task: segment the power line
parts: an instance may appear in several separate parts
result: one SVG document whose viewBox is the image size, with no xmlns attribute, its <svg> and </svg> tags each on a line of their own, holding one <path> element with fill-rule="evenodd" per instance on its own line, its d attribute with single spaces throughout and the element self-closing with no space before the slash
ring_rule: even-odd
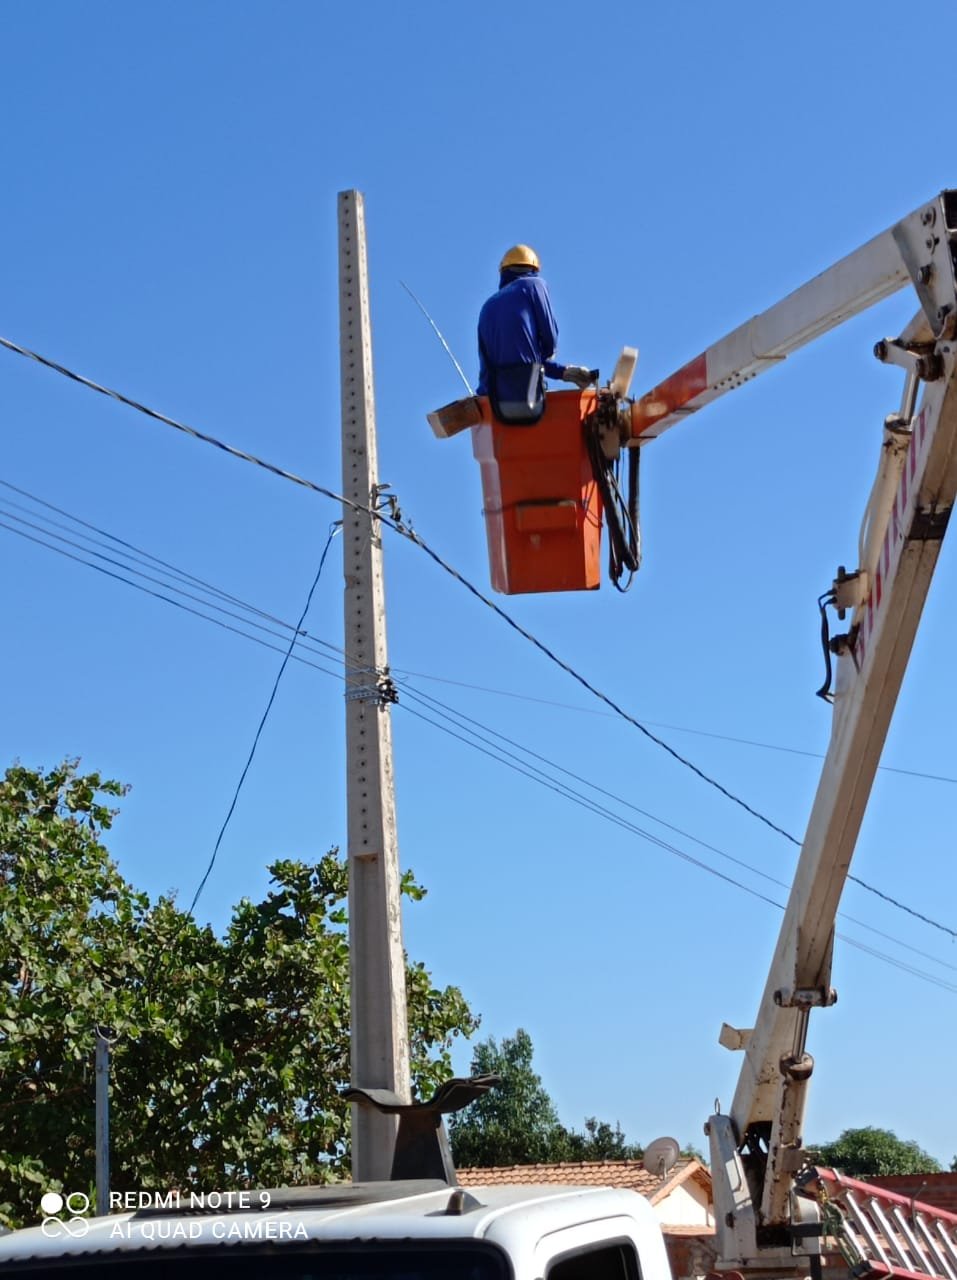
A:
<svg viewBox="0 0 957 1280">
<path fill-rule="evenodd" d="M 239 616 L 176 585 L 142 572 L 137 566 L 146 563 L 149 568 L 157 567 L 158 571 L 172 576 L 175 580 L 192 584 L 202 591 L 233 604 L 250 614 L 263 619 L 284 631 L 292 630 L 291 624 L 261 608 L 101 528 L 70 513 L 7 481 L 0 479 L 0 484 L 28 498 L 33 502 L 54 511 L 86 529 L 90 529 L 108 541 L 102 541 L 46 517 L 21 504 L 8 501 L 10 505 L 55 528 L 63 529 L 97 546 L 119 547 L 126 549 L 116 552 L 133 562 L 128 565 L 30 522 L 0 507 L 0 513 L 79 550 L 176 592 L 234 618 Z M 343 649 L 300 628 L 300 639 L 338 655 L 345 654 Z M 279 634 L 264 627 L 248 622 L 269 634 Z"/>
<path fill-rule="evenodd" d="M 518 691 L 490 687 L 429 673 L 402 669 L 405 675 L 484 693 L 594 716 L 613 718 L 613 713 L 578 704 L 571 704 L 522 693 Z M 821 760 L 825 759 L 825 753 L 725 734 L 643 718 L 643 723 L 652 727 L 773 751 Z M 878 770 L 957 786 L 957 777 L 934 774 L 928 772 L 880 764 Z"/>
<path fill-rule="evenodd" d="M 209 582 L 77 516 L 8 481 L 0 479 L 0 485 L 26 498 L 31 502 L 65 517 L 72 524 L 63 524 L 10 499 L 6 499 L 9 506 L 44 522 L 51 527 L 61 529 L 96 546 L 107 547 L 135 563 L 157 569 L 181 581 L 186 582 L 287 629 L 289 625 L 276 617 Z M 73 526 L 92 531 L 98 538 L 82 532 Z"/>
<path fill-rule="evenodd" d="M 665 848 L 681 859 L 732 885 L 770 905 L 783 909 L 782 904 L 681 850 L 651 833 L 639 828 L 628 820 L 605 809 L 575 792 L 564 784 L 538 776 L 535 771 L 516 764 L 511 766 L 518 772 L 539 782 L 547 788 L 572 800 L 588 810 L 606 818 L 615 824 L 638 835 L 661 848 Z M 494 759 L 501 759 L 490 750 L 464 737 L 446 724 L 399 702 L 407 713 L 425 722 Z"/>
<path fill-rule="evenodd" d="M 790 885 L 744 861 L 641 808 L 614 792 L 587 779 L 525 746 L 516 742 L 511 738 L 436 699 L 417 691 L 406 683 L 401 684 L 404 694 L 424 702 L 439 714 L 445 714 L 445 718 L 452 717 L 465 732 L 493 747 L 486 739 L 482 739 L 468 726 L 474 726 L 512 746 L 518 751 L 569 777 L 596 792 L 648 818 L 652 821 L 768 881 L 789 891 Z M 944 967 L 957 971 L 957 966 L 941 959 L 894 936 L 875 929 L 872 925 L 840 912 L 842 918 Z M 505 752 L 499 761 L 508 766 L 508 759 L 519 759 L 510 752 Z M 637 834 L 646 835 L 640 828 L 634 828 Z M 530 766 L 537 775 L 543 771 Z"/>
<path fill-rule="evenodd" d="M 801 841 L 685 757 L 590 682 L 446 561 L 409 525 L 403 521 L 395 498 L 391 499 L 392 514 L 353 502 L 334 491 L 246 452 L 148 407 L 117 391 L 97 383 L 42 355 L 0 336 L 0 345 L 78 383 L 239 459 L 252 463 L 279 477 L 327 497 L 354 510 L 367 514 L 414 543 L 441 568 L 541 653 L 625 721 L 700 779 L 757 820 L 800 849 Z M 876 891 L 860 878 L 849 874 L 848 878 L 893 905 L 929 925 L 957 939 L 957 931 L 944 926 L 892 897 Z"/>
<path fill-rule="evenodd" d="M 454 717 L 467 732 L 473 732 L 476 727 L 514 748 L 524 755 L 540 762 L 581 784 L 675 833 L 781 887 L 788 888 L 786 883 L 769 874 L 674 825 L 606 788 L 590 781 L 579 774 L 564 767 L 491 727 L 428 695 L 403 682 L 401 687 L 405 696 L 421 702 L 435 713 Z M 501 748 L 497 748 L 512 759 L 518 758 Z"/>
<path fill-rule="evenodd" d="M 470 738 L 453 732 L 452 736 L 521 774 L 543 785 L 548 789 L 573 801 L 597 815 L 613 822 L 643 839 L 716 876 L 772 905 L 781 906 L 771 899 L 754 891 L 733 878 L 722 874 L 686 854 L 667 842 L 662 840 L 632 823 L 628 823 L 612 813 L 603 806 L 594 804 L 572 789 L 551 780 L 538 768 L 523 768 L 511 751 L 504 753 L 488 750 L 476 741 L 477 737 L 473 732 Z M 571 777 L 581 782 L 585 785 L 648 817 L 653 821 L 688 838 L 711 851 L 749 870 L 753 873 L 785 889 L 788 887 L 785 883 L 753 866 L 682 830 L 645 810 L 568 770 L 561 766 L 514 742 L 506 736 L 488 726 L 484 726 L 438 700 L 416 691 L 403 681 L 402 686 L 407 695 L 432 702 L 452 715 L 478 725 L 488 732 Z M 162 600 L 201 618 L 274 651 L 284 652 L 279 646 L 272 645 L 258 637 L 251 635 L 216 618 L 209 616 L 178 601 L 101 567 L 25 533 L 21 530 L 13 529 L 0 522 L 0 526 L 5 528 L 79 563 L 84 564 L 99 571 L 116 580 L 121 581 L 151 596 Z M 957 967 L 874 927 L 842 912 L 841 916 L 853 923 L 904 948 L 945 967 L 957 969 Z M 928 981 L 937 981 L 934 977 L 895 960 L 872 948 L 867 947 L 844 935 L 839 935 L 848 943 L 874 956 Z M 290 645 L 285 652 L 285 660 L 291 658 L 335 679 L 341 679 L 341 674 L 314 663 L 294 652 Z M 288 630 L 293 630 L 293 643 L 299 636 L 299 643 L 303 644 L 301 637 L 310 635 L 300 627 L 297 632 L 290 624 L 280 623 Z M 419 714 L 419 718 L 446 732 L 450 730 Z M 222 836 L 222 831 L 216 847 L 218 849 Z"/>
<path fill-rule="evenodd" d="M 0 515 L 83 552 L 129 572 L 186 598 L 205 605 L 226 616 L 245 621 L 249 625 L 273 635 L 278 634 L 261 624 L 252 621 L 219 604 L 121 562 L 100 552 L 89 549 L 74 541 L 52 532 L 34 523 L 7 511 L 0 505 Z M 279 624 L 287 628 L 288 624 Z M 10 525 L 4 525 L 8 530 Z"/>
<path fill-rule="evenodd" d="M 121 582 L 192 615 L 200 618 L 273 651 L 283 653 L 283 649 L 189 606 L 165 594 L 143 586 L 133 580 L 73 554 L 30 534 L 6 524 L 0 519 L 0 527 L 38 545 L 42 546 L 114 580 Z M 292 658 L 338 679 L 340 674 L 321 667 L 293 653 Z"/>
<path fill-rule="evenodd" d="M 845 935 L 837 933 L 836 937 L 860 951 L 921 979 L 925 980 L 947 991 L 957 993 L 957 986 L 906 963 L 892 958 L 860 941 L 849 938 Z"/>
<path fill-rule="evenodd" d="M 174 600 L 169 597 L 162 594 L 143 587 L 132 581 L 108 570 L 104 570 L 99 566 L 83 560 L 76 556 L 62 550 L 28 534 L 24 534 L 21 530 L 14 529 L 0 521 L 0 528 L 5 528 L 12 532 L 18 533 L 22 536 L 26 537 L 31 541 L 39 544 L 66 556 L 72 560 L 85 564 L 92 568 L 97 569 L 107 574 L 107 576 L 126 583 L 139 589 L 156 598 L 163 600 L 168 603 L 175 605 L 194 615 L 215 623 L 219 625 L 224 625 L 216 619 L 203 614 L 198 611 L 187 606 L 183 606 L 179 601 Z M 732 858 L 731 855 L 724 854 L 713 846 L 708 845 L 701 841 L 696 841 L 706 847 L 728 858 L 732 861 L 737 862 L 760 875 L 783 887 L 787 887 L 782 882 L 774 879 L 774 877 L 769 876 L 755 868 L 749 866 L 745 863 L 740 863 L 740 860 Z M 412 689 L 403 681 L 402 686 L 412 697 L 417 697 L 427 705 L 431 701 L 442 707 L 445 705 L 438 703 L 438 700 L 431 699 L 426 695 L 419 693 Z M 655 821 L 666 827 L 670 827 L 671 825 L 644 810 L 642 810 L 626 801 L 621 800 L 621 803 L 625 804 Z M 262 643 L 257 637 L 251 636 L 241 631 L 237 628 L 226 626 L 226 629 L 252 640 Z M 335 678 L 339 678 L 338 673 L 331 671 L 326 668 L 318 667 L 316 664 L 308 663 L 312 667 Z M 294 630 L 293 641 L 295 641 L 297 633 L 300 635 L 304 634 L 308 635 L 308 633 L 303 633 L 301 626 L 302 619 L 300 619 L 300 626 Z M 298 656 L 290 653 L 291 647 L 286 652 L 287 659 L 290 656 L 296 659 L 302 661 Z M 553 786 L 550 788 L 557 791 L 561 794 L 565 794 L 566 790 L 562 789 L 558 786 Z M 535 777 L 529 770 L 519 769 L 519 771 L 524 773 L 527 777 Z M 653 841 L 657 839 L 649 833 L 640 832 L 641 834 Z M 692 840 L 696 840 L 696 838 L 688 834 L 690 833 L 679 832 Z M 266 647 L 279 651 L 277 646 L 267 644 Z M 488 731 L 497 734 L 495 735 L 504 739 L 504 735 L 498 734 L 493 729 Z M 450 708 L 443 708 L 454 714 L 461 715 L 461 713 L 455 712 Z M 600 813 L 600 811 L 596 806 L 591 806 L 594 812 Z M 570 776 L 578 778 L 578 775 L 570 774 Z M 528 751 L 528 754 L 535 755 L 536 753 Z M 563 772 L 570 773 L 570 771 L 562 770 Z M 612 795 L 612 793 L 605 792 L 605 794 Z M 423 719 L 427 719 L 423 716 L 419 717 Z M 556 766 L 555 767 L 561 769 L 561 766 Z M 542 756 L 536 758 L 544 759 Z M 678 831 L 678 828 L 671 828 Z M 586 780 L 578 779 L 583 782 Z M 595 789 L 602 790 L 600 787 Z M 282 624 L 284 625 L 288 627 L 288 624 Z M 703 867 L 707 864 L 701 864 Z M 468 719 L 467 716 L 462 718 Z M 64 539 L 61 541 L 69 541 Z M 147 575 L 139 575 L 144 577 Z M 517 746 L 519 744 L 512 744 Z M 484 754 L 491 754 L 487 752 Z M 434 723 L 430 721 L 428 723 Z M 505 740 L 512 741 L 507 739 Z M 585 785 L 594 785 L 588 784 Z"/>
<path fill-rule="evenodd" d="M 241 607 L 289 630 L 290 624 L 193 574 L 180 568 L 11 482 L 0 478 L 0 485 L 65 518 L 128 550 L 133 557 L 138 557 Z M 405 675 L 485 693 L 587 714 L 611 717 L 614 713 L 576 704 L 570 704 L 542 698 L 516 691 L 493 688 L 424 672 L 393 668 L 393 675 Z M 655 727 L 712 739 L 820 760 L 826 758 L 824 753 L 695 728 L 644 719 L 643 723 Z M 880 764 L 879 770 L 957 786 L 957 777 Z M 315 643 L 338 653 L 343 653 L 343 649 L 301 630 L 300 635 L 313 639 Z M 33 515 L 32 509 L 12 502 L 14 508 Z M 53 521 L 55 527 L 72 531 L 70 526 L 60 525 Z"/>
<path fill-rule="evenodd" d="M 152 553 L 146 552 L 121 539 L 118 539 L 113 535 L 73 516 L 69 513 L 60 508 L 56 508 L 51 504 L 46 503 L 41 499 L 34 499 L 40 502 L 61 514 L 65 515 L 69 519 L 75 519 L 86 527 L 95 529 L 105 537 L 118 542 L 125 546 L 129 547 L 138 554 L 149 558 L 152 562 L 166 566 L 173 572 L 183 578 L 186 578 L 194 582 L 201 584 L 204 588 L 214 592 L 219 597 L 235 601 L 239 606 L 248 610 L 251 612 L 275 622 L 277 625 L 286 630 L 293 630 L 294 636 L 304 637 L 307 641 L 305 646 L 309 651 L 314 651 L 313 645 L 308 643 L 309 639 L 310 640 L 341 655 L 348 665 L 349 655 L 343 650 L 326 642 L 310 636 L 310 633 L 303 630 L 301 626 L 295 629 L 289 624 L 268 614 L 254 606 L 243 601 L 239 598 L 221 590 L 211 584 L 205 583 L 203 579 L 199 579 L 194 575 L 189 574 L 152 555 Z M 54 547 L 42 540 L 23 533 L 22 530 L 14 529 L 0 521 L 0 527 L 8 529 L 9 531 L 18 533 L 22 536 L 28 537 L 30 541 L 36 542 L 49 549 L 59 551 L 71 559 L 104 573 L 110 577 L 143 590 L 148 594 L 184 609 L 185 611 L 222 626 L 226 629 L 235 633 L 262 644 L 266 647 L 274 650 L 278 652 L 282 652 L 279 646 L 271 645 L 264 641 L 260 641 L 257 637 L 251 636 L 237 628 L 223 623 L 218 619 L 211 618 L 200 611 L 184 605 L 179 601 L 174 600 L 161 592 L 157 592 L 147 588 L 143 588 L 122 575 L 103 569 L 102 566 L 91 563 L 67 552 L 62 552 L 60 548 Z M 942 925 L 921 913 L 901 903 L 890 895 L 882 891 L 862 880 L 858 877 L 851 875 L 849 878 L 862 887 L 872 892 L 886 902 L 895 906 L 925 923 L 930 924 L 953 937 L 957 935 L 955 931 L 946 926 Z M 204 604 L 225 614 L 238 620 L 245 621 L 247 625 L 251 625 L 262 631 L 272 636 L 277 636 L 277 633 L 257 623 L 242 619 L 240 615 L 235 614 L 214 603 L 204 601 L 188 592 L 186 592 L 174 585 L 162 584 L 166 586 L 172 591 Z M 717 852 L 721 856 L 730 858 L 730 856 L 703 841 L 698 841 L 696 837 L 688 836 L 688 833 L 683 833 L 678 829 L 648 813 L 640 808 L 625 801 L 621 801 L 638 812 L 642 813 L 664 826 L 675 830 L 714 852 Z M 291 655 L 295 660 L 300 661 L 321 671 L 326 674 L 337 676 L 337 673 L 330 671 L 326 668 L 318 666 L 318 664 L 310 662 L 297 654 Z M 161 581 L 146 574 L 140 573 L 137 569 L 126 566 L 121 566 L 129 571 L 150 581 L 157 582 Z M 24 495 L 33 498 L 35 497 L 24 490 L 18 488 L 9 484 L 7 487 L 12 488 Z M 504 738 L 504 735 L 497 734 L 497 731 L 489 729 L 487 726 L 482 726 L 486 731 L 494 733 L 498 736 Z M 78 545 L 70 541 L 69 539 L 58 539 L 74 547 Z M 119 563 L 110 558 L 101 556 L 100 558 L 104 559 L 113 564 Z M 775 883 L 782 883 L 771 876 L 764 876 L 768 879 Z M 88 552 L 86 548 L 80 548 L 88 554 L 98 555 L 101 553 L 93 552 Z M 760 875 L 765 875 L 765 873 L 757 872 L 755 868 L 748 868 Z M 59 535 L 51 534 L 47 536 L 59 537 Z M 799 843 L 791 837 L 794 844 Z M 20 523 L 29 524 L 29 522 L 22 521 Z M 34 524 L 29 527 L 38 528 Z M 423 697 L 428 697 L 428 695 L 419 695 Z M 0 481 L 0 483 L 6 484 L 7 482 Z M 0 508 L 0 513 L 2 513 L 2 508 Z M 577 777 L 577 775 L 571 775 L 570 776 Z M 736 861 L 732 857 L 731 861 Z M 562 770 L 567 773 L 570 771 Z M 741 864 L 747 866 L 749 864 Z"/>
<path fill-rule="evenodd" d="M 208 865 L 192 899 L 188 914 L 192 914 L 212 871 L 225 833 L 234 811 L 243 785 L 250 768 L 267 719 L 276 697 L 280 683 L 296 642 L 298 630 L 305 618 L 323 570 L 327 554 L 334 538 L 342 525 L 337 521 L 330 529 L 315 576 L 311 585 L 297 626 L 290 640 L 288 649 L 278 670 L 268 699 L 255 733 L 247 759 L 235 788 L 225 817 L 217 837 Z"/>
<path fill-rule="evenodd" d="M 523 775 L 578 805 L 703 871 L 780 910 L 784 910 L 784 905 L 741 881 L 720 871 L 667 841 L 663 840 L 603 806 L 597 804 L 532 767 L 527 768 L 504 758 L 512 753 L 499 754 L 472 738 L 465 736 L 447 723 L 435 720 L 399 701 L 398 706 L 417 718 Z M 938 976 L 919 969 L 845 935 L 836 934 L 841 940 L 901 970 L 946 990 L 957 993 L 957 986 Z M 841 913 L 844 918 L 901 946 L 948 968 L 957 968 L 890 935 L 881 933 L 862 922 Z M 716 850 L 724 856 L 783 888 L 788 886 L 747 863 Z"/>
<path fill-rule="evenodd" d="M 334 491 L 281 468 L 148 407 L 124 394 L 95 382 L 38 353 L 0 337 L 0 345 L 84 386 L 240 459 L 254 464 L 278 476 L 374 517 L 415 544 L 437 564 L 546 657 L 619 716 L 703 781 L 781 836 L 800 847 L 800 841 L 678 752 L 586 679 L 447 562 L 409 526 L 403 522 L 394 502 L 392 518 L 380 511 L 352 502 Z"/>
<path fill-rule="evenodd" d="M 253 464 L 281 478 L 329 498 L 355 510 L 370 511 L 336 492 L 229 444 L 149 407 L 116 390 L 100 384 L 66 367 L 51 359 L 0 336 L 0 345 L 13 352 L 30 359 L 51 370 L 85 387 L 110 398 L 151 418 L 212 446 L 233 457 Z"/>
</svg>

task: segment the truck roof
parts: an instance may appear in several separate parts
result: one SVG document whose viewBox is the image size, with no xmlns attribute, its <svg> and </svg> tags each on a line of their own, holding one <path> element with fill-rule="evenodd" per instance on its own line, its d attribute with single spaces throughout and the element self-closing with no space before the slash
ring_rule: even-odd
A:
<svg viewBox="0 0 957 1280">
<path fill-rule="evenodd" d="M 194 1254 L 218 1246 L 275 1247 L 305 1243 L 358 1246 L 371 1241 L 453 1243 L 484 1241 L 498 1246 L 514 1258 L 551 1233 L 584 1224 L 617 1219 L 627 1226 L 627 1233 L 654 1250 L 663 1249 L 655 1215 L 644 1197 L 632 1191 L 590 1187 L 520 1186 L 454 1188 L 436 1180 L 419 1182 L 350 1184 L 318 1188 L 293 1188 L 251 1193 L 252 1205 L 213 1212 L 207 1208 L 191 1206 L 188 1192 L 178 1195 L 179 1206 L 154 1208 L 93 1218 L 49 1218 L 40 1226 L 22 1229 L 0 1237 L 0 1272 L 24 1268 L 103 1262 L 106 1255 L 182 1251 Z"/>
</svg>

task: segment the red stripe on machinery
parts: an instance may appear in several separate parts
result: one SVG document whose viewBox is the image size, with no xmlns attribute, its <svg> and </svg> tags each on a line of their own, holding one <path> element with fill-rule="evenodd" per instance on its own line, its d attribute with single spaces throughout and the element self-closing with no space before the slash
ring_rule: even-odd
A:
<svg viewBox="0 0 957 1280">
<path fill-rule="evenodd" d="M 923 409 L 914 424 L 914 429 L 880 553 L 874 586 L 863 609 L 855 647 L 858 666 L 861 670 L 866 659 L 867 647 L 875 626 L 877 611 L 881 605 L 884 581 L 891 581 L 891 565 L 903 544 L 906 510 L 912 482 L 916 477 L 919 457 L 923 455 L 926 433 L 926 417 Z"/>
<path fill-rule="evenodd" d="M 703 354 L 691 361 L 635 403 L 632 412 L 632 428 L 634 435 L 639 436 L 652 425 L 676 410 L 685 408 L 707 388 L 707 356 Z"/>
</svg>

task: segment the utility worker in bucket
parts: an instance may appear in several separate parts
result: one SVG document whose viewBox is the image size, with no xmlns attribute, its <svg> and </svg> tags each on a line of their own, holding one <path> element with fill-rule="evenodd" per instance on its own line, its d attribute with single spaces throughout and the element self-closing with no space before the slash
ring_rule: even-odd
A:
<svg viewBox="0 0 957 1280">
<path fill-rule="evenodd" d="M 541 276 L 539 258 L 533 249 L 526 245 L 516 245 L 506 252 L 500 264 L 499 289 L 482 305 L 478 325 L 480 371 L 477 394 L 489 396 L 496 417 L 506 423 L 533 424 L 541 418 L 545 408 L 545 377 L 586 386 L 594 380 L 594 373 L 580 366 L 556 364 L 552 359 L 557 346 L 558 330 L 545 281 Z"/>
</svg>

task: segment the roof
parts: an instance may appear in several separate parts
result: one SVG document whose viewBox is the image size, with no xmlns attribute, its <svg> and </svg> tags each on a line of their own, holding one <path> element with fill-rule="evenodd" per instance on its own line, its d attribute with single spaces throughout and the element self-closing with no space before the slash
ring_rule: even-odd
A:
<svg viewBox="0 0 957 1280">
<path fill-rule="evenodd" d="M 567 1162 L 500 1167 L 459 1169 L 456 1176 L 463 1187 L 486 1186 L 519 1186 L 523 1185 L 612 1187 L 637 1191 L 655 1205 L 664 1199 L 681 1184 L 691 1179 L 711 1193 L 711 1173 L 696 1158 L 679 1161 L 665 1177 L 646 1169 L 641 1160 Z"/>
</svg>

